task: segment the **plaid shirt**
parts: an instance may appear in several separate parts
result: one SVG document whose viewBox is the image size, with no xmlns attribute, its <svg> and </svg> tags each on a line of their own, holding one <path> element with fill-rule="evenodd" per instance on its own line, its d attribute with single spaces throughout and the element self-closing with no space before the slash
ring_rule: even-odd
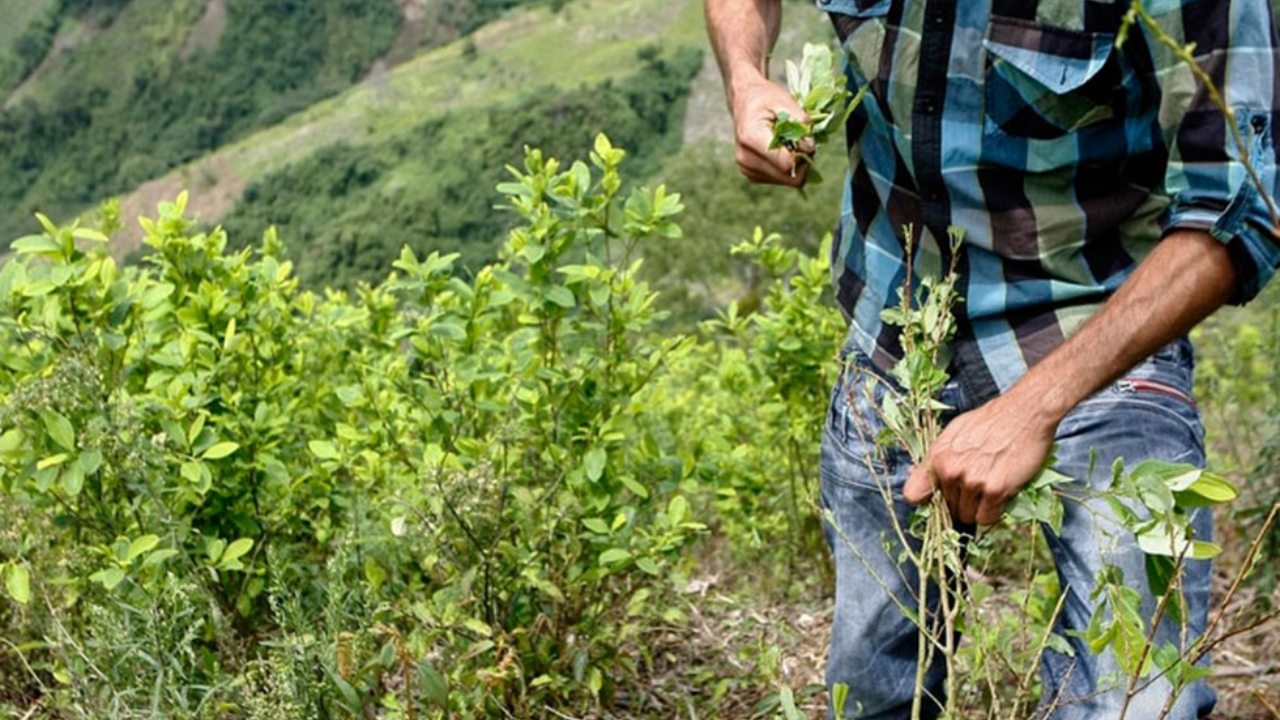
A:
<svg viewBox="0 0 1280 720">
<path fill-rule="evenodd" d="M 852 324 L 850 341 L 884 368 L 901 355 L 894 328 L 881 324 L 880 310 L 897 303 L 896 290 L 905 279 L 904 228 L 912 228 L 915 272 L 940 274 L 950 261 L 947 227 L 958 226 L 966 232 L 957 259 L 965 301 L 959 309 L 959 332 L 951 348 L 951 370 L 972 397 L 985 400 L 1006 389 L 1089 318 L 1165 234 L 1180 227 L 1207 230 L 1227 247 L 1238 277 L 1237 303 L 1250 299 L 1280 266 L 1280 251 L 1265 203 L 1247 177 L 1224 119 L 1190 71 L 1141 24 L 1134 24 L 1120 48 L 1115 41 L 1129 0 L 816 0 L 829 13 L 845 51 L 850 87 L 869 85 L 869 93 L 847 124 L 850 167 L 832 263 L 837 300 Z M 1275 195 L 1277 151 L 1272 141 L 1280 83 L 1269 0 L 1146 0 L 1145 5 L 1165 32 L 1180 44 L 1195 43 L 1195 55 L 1233 107 L 1251 160 L 1267 189 Z"/>
</svg>

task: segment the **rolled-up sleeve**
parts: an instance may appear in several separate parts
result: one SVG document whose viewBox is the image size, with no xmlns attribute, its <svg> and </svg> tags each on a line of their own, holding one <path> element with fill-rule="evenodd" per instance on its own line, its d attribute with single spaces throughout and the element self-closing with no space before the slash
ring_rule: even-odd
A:
<svg viewBox="0 0 1280 720">
<path fill-rule="evenodd" d="M 1157 25 L 1178 45 L 1193 44 L 1196 61 L 1208 73 L 1226 105 L 1231 108 L 1243 147 L 1243 154 L 1224 114 L 1205 85 L 1152 30 L 1139 22 L 1134 28 L 1149 49 L 1155 81 L 1160 92 L 1159 123 L 1169 155 L 1164 187 L 1171 201 L 1162 219 L 1164 235 L 1183 228 L 1207 231 L 1226 246 L 1235 270 L 1238 285 L 1231 302 L 1242 304 L 1255 296 L 1280 267 L 1280 229 L 1275 228 L 1268 200 L 1277 196 L 1276 104 L 1280 93 L 1276 41 L 1269 0 L 1185 0 L 1181 2 L 1148 2 Z M 1247 156 L 1257 179 L 1251 178 L 1242 156 Z"/>
</svg>

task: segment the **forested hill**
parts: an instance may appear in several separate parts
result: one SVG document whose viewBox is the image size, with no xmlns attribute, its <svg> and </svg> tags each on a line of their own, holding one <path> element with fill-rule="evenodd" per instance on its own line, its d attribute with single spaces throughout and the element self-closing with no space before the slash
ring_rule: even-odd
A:
<svg viewBox="0 0 1280 720">
<path fill-rule="evenodd" d="M 0 0 L 0 90 L 4 111 L 0 124 L 0 167 L 13 168 L 0 181 L 0 228 L 10 234 L 36 207 L 57 213 L 68 212 L 112 194 L 123 192 L 174 167 L 282 119 L 362 80 L 377 66 L 398 62 L 425 48 L 451 41 L 520 2 L 516 0 L 307 0 Z"/>
<path fill-rule="evenodd" d="M 10 23 L 2 88 L 6 93 L 0 164 L 18 170 L 0 180 L 5 230 L 36 207 L 59 214 L 128 189 L 175 166 L 280 119 L 355 82 L 393 46 L 403 20 L 393 0 L 265 0 L 6 0 L 3 12 L 8 17 L 21 5 L 29 19 L 22 31 Z"/>
<path fill-rule="evenodd" d="M 357 159 L 363 169 L 352 174 L 353 191 L 368 186 L 371 168 L 389 169 L 387 154 L 412 151 L 414 141 L 443 127 L 438 118 L 424 128 L 411 121 L 440 114 L 430 104 L 413 108 L 413 96 L 397 104 L 396 72 L 401 65 L 469 33 L 505 13 L 547 5 L 543 20 L 562 11 L 563 3 L 511 0 L 254 0 L 0 0 L 0 98 L 0 166 L 9 170 L 0 177 L 0 233 L 9 238 L 28 231 L 35 209 L 57 216 L 89 209 L 105 197 L 125 194 L 181 166 L 280 123 L 353 86 L 371 88 L 371 101 L 361 112 L 373 124 L 384 114 L 399 115 L 396 126 L 372 139 L 367 160 L 364 151 L 337 150 L 321 158 Z M 263 196 L 254 183 L 266 175 L 295 189 L 315 180 L 315 164 L 280 177 L 285 164 L 322 147 L 357 140 L 346 125 L 323 137 L 291 138 L 291 150 L 252 169 L 220 165 L 234 181 L 219 186 L 209 169 L 189 183 L 198 202 L 202 190 L 215 190 L 227 197 L 209 213 L 216 220 L 248 189 L 254 198 Z M 486 63 L 478 41 L 471 40 L 453 50 L 471 65 L 465 73 L 451 72 L 410 78 L 459 96 L 458 80 L 470 84 L 489 72 L 518 77 L 528 92 L 544 81 L 524 68 Z M 653 101 L 675 112 L 699 60 L 687 51 L 669 64 L 655 46 L 635 67 L 668 74 Z M 606 123 L 612 107 L 645 101 L 645 89 L 630 83 L 594 106 L 590 125 Z M 541 116 L 571 114 L 582 105 L 583 89 L 576 97 L 540 96 Z M 644 119 L 662 137 L 666 121 L 638 108 L 634 119 Z M 342 195 L 344 182 L 325 178 L 325 196 Z M 252 203 L 240 213 L 257 219 L 271 207 Z M 455 168 L 477 158 L 464 154 L 446 160 Z M 492 202 L 466 208 L 485 216 Z M 520 147 L 516 127 L 503 139 Z M 602 45 L 618 37 L 591 38 L 591 44 Z M 388 146 L 388 137 L 400 135 L 409 139 Z M 458 231 L 445 221 L 443 229 L 457 239 Z M 590 68 L 578 68 L 582 79 L 591 79 Z M 677 136 L 682 117 L 672 124 Z M 279 201 L 277 191 L 264 200 Z M 504 155 L 484 160 L 513 160 Z"/>
<path fill-rule="evenodd" d="M 563 155 L 603 130 L 630 152 L 631 176 L 645 182 L 661 177 L 717 208 L 696 231 L 711 235 L 705 257 L 675 268 L 660 257 L 650 272 L 671 276 L 680 293 L 709 296 L 720 292 L 713 277 L 728 268 L 727 248 L 760 221 L 732 211 L 743 203 L 775 203 L 781 231 L 812 247 L 832 222 L 836 189 L 819 187 L 810 199 L 746 189 L 731 165 L 723 100 L 695 0 L 0 0 L 0 168 L 0 234 L 10 238 L 32 232 L 36 209 L 63 220 L 88 212 L 109 196 L 123 199 L 120 256 L 135 247 L 139 233 L 131 219 L 188 188 L 197 218 L 229 227 L 233 243 L 253 243 L 267 224 L 277 224 L 305 282 L 340 285 L 380 277 L 403 245 L 460 251 L 466 267 L 491 259 L 511 219 L 493 212 L 492 190 L 528 143 Z M 790 2 L 784 49 L 831 32 L 810 3 Z M 697 287 L 689 290 L 691 266 L 698 267 Z M 824 212 L 796 212 L 808 202 Z"/>
</svg>

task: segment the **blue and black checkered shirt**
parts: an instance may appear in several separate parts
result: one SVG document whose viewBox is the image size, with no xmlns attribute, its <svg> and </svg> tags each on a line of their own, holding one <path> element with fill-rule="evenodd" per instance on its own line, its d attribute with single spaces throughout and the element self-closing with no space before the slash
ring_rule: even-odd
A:
<svg viewBox="0 0 1280 720">
<path fill-rule="evenodd" d="M 958 336 L 952 347 L 952 371 L 974 397 L 988 398 L 1006 389 L 1089 318 L 1163 236 L 1174 229 L 1204 229 L 1226 245 L 1238 275 L 1237 303 L 1250 299 L 1280 266 L 1280 248 L 1266 204 L 1247 174 L 1224 117 L 1190 69 L 1141 22 L 1132 26 L 1123 44 L 1116 43 L 1129 0 L 818 0 L 819 7 L 829 13 L 844 48 L 851 87 L 869 86 L 865 100 L 848 121 L 849 173 L 832 261 L 837 301 L 851 320 L 853 343 L 884 367 L 900 354 L 895 330 L 879 320 L 906 276 L 904 238 L 911 228 L 916 272 L 938 274 L 949 264 L 948 227 L 965 230 L 957 265 L 963 277 Z M 1247 153 L 1268 193 L 1277 194 L 1277 150 L 1272 140 L 1280 78 L 1272 16 L 1267 0 L 1146 0 L 1145 6 L 1163 32 L 1177 44 L 1195 43 L 1194 54 L 1232 107 Z"/>
</svg>

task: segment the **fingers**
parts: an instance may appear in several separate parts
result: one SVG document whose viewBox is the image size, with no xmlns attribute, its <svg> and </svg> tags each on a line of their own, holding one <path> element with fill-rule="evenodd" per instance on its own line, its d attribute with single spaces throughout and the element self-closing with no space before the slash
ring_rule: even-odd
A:
<svg viewBox="0 0 1280 720">
<path fill-rule="evenodd" d="M 1005 491 L 1001 483 L 992 483 L 986 474 L 979 475 L 969 474 L 963 470 L 953 470 L 946 472 L 936 471 L 938 489 L 942 491 L 954 521 L 960 524 L 989 526 L 998 523 L 1011 496 Z"/>
<path fill-rule="evenodd" d="M 976 514 L 976 520 L 977 524 L 985 526 L 995 525 L 1003 515 L 1008 499 L 999 497 L 985 496 Z"/>
<path fill-rule="evenodd" d="M 796 154 L 812 155 L 817 146 L 812 138 L 803 138 L 794 151 L 787 148 L 770 148 L 773 138 L 773 123 L 781 113 L 801 122 L 808 122 L 807 115 L 786 90 L 771 81 L 758 84 L 751 92 L 744 94 L 744 99 L 735 109 L 737 151 L 736 158 L 741 172 L 752 182 L 778 184 L 796 187 L 802 186 L 807 175 L 808 163 Z"/>
<path fill-rule="evenodd" d="M 803 185 L 808 173 L 808 163 L 799 162 L 793 153 L 784 148 L 769 150 L 768 145 L 771 135 L 767 135 L 761 145 L 757 138 L 748 142 L 740 142 L 737 149 L 736 158 L 740 170 L 751 182 L 777 184 L 795 187 Z"/>
<path fill-rule="evenodd" d="M 805 155 L 811 156 L 815 153 L 817 148 L 816 141 L 813 137 L 804 137 L 796 146 L 797 151 Z"/>
<path fill-rule="evenodd" d="M 917 502 L 928 497 L 926 477 L 932 481 L 932 489 L 941 494 L 956 525 L 992 525 L 999 521 L 1007 504 L 1043 465 L 1052 445 L 1053 427 L 1046 425 L 1026 425 L 1025 416 L 1008 413 L 997 400 L 953 419 L 932 444 L 921 467 L 913 469 L 903 493 L 907 500 Z"/>
<path fill-rule="evenodd" d="M 957 479 L 945 486 L 952 492 L 946 493 L 949 507 L 954 520 L 960 523 L 973 524 L 979 509 L 986 497 L 982 486 L 978 483 L 962 477 Z"/>
<path fill-rule="evenodd" d="M 929 500 L 933 493 L 933 481 L 927 460 L 926 463 L 918 465 L 912 467 L 907 481 L 903 490 L 904 500 L 914 505 L 919 505 Z"/>
<path fill-rule="evenodd" d="M 924 462 L 912 468 L 903 489 L 904 499 L 909 503 L 918 505 L 929 500 L 935 489 L 942 493 L 954 522 L 971 525 L 975 523 L 989 525 L 998 521 L 1003 511 L 1006 499 L 1000 495 L 990 494 L 979 476 L 968 474 L 964 467 L 953 462 L 946 454 L 935 450 Z"/>
<path fill-rule="evenodd" d="M 971 521 L 972 516 L 966 516 L 965 512 L 970 502 L 966 495 L 972 492 L 972 488 L 966 487 L 963 470 L 950 462 L 944 452 L 940 452 L 940 448 L 935 446 L 934 450 L 928 454 L 928 462 L 935 476 L 937 488 L 943 495 L 953 520 L 961 522 Z"/>
</svg>

